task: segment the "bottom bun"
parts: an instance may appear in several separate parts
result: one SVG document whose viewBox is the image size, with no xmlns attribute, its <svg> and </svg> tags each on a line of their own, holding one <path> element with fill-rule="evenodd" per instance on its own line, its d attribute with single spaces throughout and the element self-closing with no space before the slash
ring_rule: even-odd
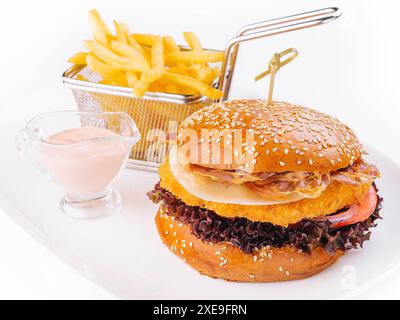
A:
<svg viewBox="0 0 400 320">
<path fill-rule="evenodd" d="M 218 243 L 206 242 L 199 239 L 192 234 L 189 226 L 180 222 L 173 217 L 166 214 L 163 207 L 161 206 L 155 218 L 159 233 L 165 245 L 185 262 L 202 274 L 231 281 L 248 282 L 270 282 L 294 280 L 308 277 L 318 273 L 335 262 L 339 257 L 343 255 L 343 251 L 337 251 L 331 255 L 326 252 L 324 248 L 319 247 L 315 249 L 309 254 L 300 252 L 295 248 L 289 246 L 280 248 L 265 247 L 250 254 L 246 254 L 238 248 L 228 243 Z"/>
</svg>

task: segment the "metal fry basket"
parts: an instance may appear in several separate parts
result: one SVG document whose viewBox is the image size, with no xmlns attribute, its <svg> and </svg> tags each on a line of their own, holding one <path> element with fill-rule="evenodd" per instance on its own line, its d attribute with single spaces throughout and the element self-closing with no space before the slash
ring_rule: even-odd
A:
<svg viewBox="0 0 400 320">
<path fill-rule="evenodd" d="M 65 86 L 71 88 L 78 108 L 82 111 L 120 111 L 125 112 L 133 118 L 142 136 L 141 140 L 133 147 L 128 163 L 128 167 L 154 171 L 165 158 L 168 139 L 173 139 L 176 132 L 176 126 L 171 128 L 171 124 L 179 124 L 188 116 L 197 110 L 213 102 L 209 97 L 198 95 L 183 95 L 153 92 L 149 92 L 139 98 L 134 95 L 131 88 L 100 84 L 101 77 L 86 66 L 73 66 L 63 73 L 62 78 Z M 213 67 L 217 66 L 221 68 L 221 75 L 215 84 L 223 93 L 220 102 L 228 98 L 230 86 L 233 75 L 240 43 L 316 26 L 333 20 L 341 15 L 339 8 L 325 8 L 318 10 L 302 13 L 248 25 L 241 28 L 236 37 L 232 38 L 226 45 L 224 53 L 224 60 L 221 65 L 215 64 L 210 65 Z M 89 81 L 80 80 L 81 75 Z"/>
</svg>

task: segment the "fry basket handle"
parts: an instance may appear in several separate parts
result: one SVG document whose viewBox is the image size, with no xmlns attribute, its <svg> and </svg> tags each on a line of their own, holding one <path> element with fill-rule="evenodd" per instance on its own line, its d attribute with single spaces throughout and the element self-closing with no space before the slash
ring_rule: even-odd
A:
<svg viewBox="0 0 400 320">
<path fill-rule="evenodd" d="M 221 76 L 218 87 L 223 93 L 223 94 L 219 101 L 223 101 L 227 99 L 235 67 L 239 46 L 240 43 L 276 35 L 289 32 L 308 28 L 324 24 L 332 21 L 340 17 L 342 13 L 338 7 L 329 7 L 311 11 L 273 19 L 247 25 L 242 27 L 234 38 L 228 41 L 225 48 L 224 59 L 221 69 Z"/>
</svg>

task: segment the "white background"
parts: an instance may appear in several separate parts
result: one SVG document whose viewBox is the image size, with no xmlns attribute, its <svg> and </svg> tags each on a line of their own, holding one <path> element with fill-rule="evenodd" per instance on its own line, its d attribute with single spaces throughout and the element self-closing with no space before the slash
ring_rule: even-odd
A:
<svg viewBox="0 0 400 320">
<path fill-rule="evenodd" d="M 242 25 L 267 19 L 329 6 L 340 6 L 345 14 L 336 22 L 309 33 L 303 32 L 249 44 L 242 47 L 238 69 L 232 91 L 232 96 L 261 97 L 266 94 L 266 82 L 253 84 L 252 77 L 264 68 L 267 61 L 272 53 L 294 45 L 299 51 L 300 57 L 278 74 L 275 94 L 276 98 L 300 103 L 326 111 L 340 118 L 351 125 L 363 141 L 375 147 L 397 162 L 400 155 L 398 139 L 400 132 L 398 123 L 400 94 L 398 76 L 400 70 L 398 33 L 399 29 L 397 1 L 322 1 L 310 0 L 250 1 L 171 0 L 167 1 L 52 1 L 3 1 L 0 5 L 1 52 L 0 100 L 1 116 L 5 118 L 16 100 L 26 98 L 25 117 L 29 119 L 29 97 L 38 94 L 48 98 L 42 101 L 49 109 L 61 109 L 74 103 L 70 92 L 61 86 L 61 73 L 67 66 L 66 61 L 73 53 L 83 49 L 82 40 L 90 37 L 87 21 L 87 11 L 95 6 L 110 24 L 114 18 L 126 22 L 136 32 L 172 34 L 180 39 L 180 31 L 192 30 L 198 34 L 206 48 L 223 48 L 225 43 Z M 0 212 L 0 298 L 113 298 L 110 294 L 85 279 L 64 263 L 60 261 L 27 234 L 4 212 Z M 366 293 L 365 298 L 395 297 L 400 298 L 398 287 L 400 281 L 394 280 Z"/>
</svg>

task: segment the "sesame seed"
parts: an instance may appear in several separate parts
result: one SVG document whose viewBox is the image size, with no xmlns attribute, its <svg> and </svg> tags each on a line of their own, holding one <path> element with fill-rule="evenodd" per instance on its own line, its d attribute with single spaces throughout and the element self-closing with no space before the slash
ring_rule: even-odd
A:
<svg viewBox="0 0 400 320">
<path fill-rule="evenodd" d="M 220 255 L 222 253 L 220 251 L 216 251 L 215 253 L 216 255 Z"/>
<path fill-rule="evenodd" d="M 170 224 L 170 228 L 173 228 L 173 224 Z"/>
<path fill-rule="evenodd" d="M 283 268 L 281 266 L 277 269 L 281 272 L 283 272 Z"/>
<path fill-rule="evenodd" d="M 313 163 L 312 159 L 308 159 L 310 160 L 308 161 L 311 166 Z"/>
<path fill-rule="evenodd" d="M 285 273 L 288 277 L 290 275 L 289 271 L 285 271 Z"/>
<path fill-rule="evenodd" d="M 289 150 L 285 148 L 284 151 L 285 154 L 288 154 Z"/>
<path fill-rule="evenodd" d="M 254 279 L 255 277 L 255 275 L 250 273 L 249 276 Z"/>
<path fill-rule="evenodd" d="M 281 167 L 285 166 L 285 163 L 283 161 L 279 161 L 280 166 L 283 166 Z"/>
<path fill-rule="evenodd" d="M 297 165 L 299 165 L 303 162 L 299 160 L 295 163 L 297 163 Z"/>
<path fill-rule="evenodd" d="M 200 143 L 208 143 L 209 139 L 216 142 L 220 136 L 226 142 L 226 129 L 236 130 L 248 127 L 248 131 L 257 137 L 257 141 L 260 145 L 264 145 L 271 140 L 278 147 L 278 143 L 287 142 L 286 149 L 295 151 L 299 149 L 306 152 L 312 146 L 317 150 L 315 157 L 327 158 L 327 152 L 322 152 L 322 150 L 335 147 L 340 158 L 346 157 L 352 162 L 357 159 L 357 154 L 362 151 L 359 143 L 348 127 L 337 120 L 314 110 L 309 110 L 297 105 L 292 105 L 285 103 L 275 103 L 271 106 L 266 106 L 265 101 L 259 100 L 250 101 L 236 100 L 231 102 L 217 103 L 205 108 L 200 112 L 195 112 L 181 124 L 181 128 L 190 128 L 200 124 L 209 127 L 210 137 L 201 137 Z M 305 138 L 298 138 L 286 139 L 290 131 L 305 132 Z M 292 145 L 296 143 L 306 143 L 310 145 Z M 304 153 L 300 151 L 295 153 L 303 157 Z M 308 162 L 308 159 L 295 159 L 303 162 Z M 336 157 L 334 163 L 343 162 Z M 269 152 L 278 152 L 278 148 L 272 151 L 272 147 Z M 282 152 L 288 154 L 286 150 L 282 148 Z M 240 155 L 240 149 L 234 153 Z M 182 137 L 180 128 L 178 135 Z M 182 145 L 182 141 L 177 142 Z"/>
<path fill-rule="evenodd" d="M 258 258 L 255 254 L 253 257 L 254 262 L 257 262 L 257 258 Z"/>
</svg>

